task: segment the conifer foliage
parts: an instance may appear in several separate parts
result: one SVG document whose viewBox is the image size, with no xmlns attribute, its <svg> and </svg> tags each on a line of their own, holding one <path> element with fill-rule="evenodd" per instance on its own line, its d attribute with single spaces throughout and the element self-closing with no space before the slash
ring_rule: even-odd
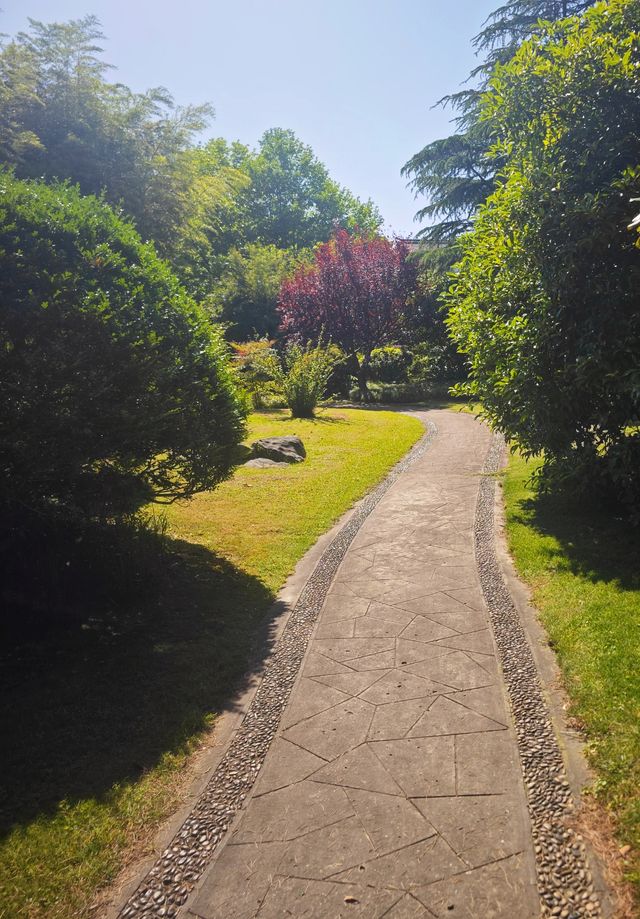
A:
<svg viewBox="0 0 640 919">
<path fill-rule="evenodd" d="M 522 42 L 532 35 L 543 21 L 553 21 L 584 12 L 596 0 L 511 0 L 489 16 L 482 30 L 473 40 L 473 44 L 484 59 L 468 78 L 476 85 L 443 98 L 438 104 L 450 106 L 454 114 L 453 121 L 457 129 L 451 136 L 430 142 L 404 165 L 403 172 L 417 196 L 426 195 L 427 203 L 417 212 L 416 219 L 430 222 L 419 234 L 428 242 L 440 246 L 454 243 L 458 236 L 469 229 L 476 210 L 492 194 L 502 159 L 488 156 L 495 134 L 491 120 L 481 116 L 481 98 L 494 67 L 511 59 Z"/>
</svg>

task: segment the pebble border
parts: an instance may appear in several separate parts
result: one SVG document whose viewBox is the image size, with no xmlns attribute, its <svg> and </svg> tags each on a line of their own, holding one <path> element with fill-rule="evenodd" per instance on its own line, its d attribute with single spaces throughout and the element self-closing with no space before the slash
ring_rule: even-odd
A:
<svg viewBox="0 0 640 919">
<path fill-rule="evenodd" d="M 175 917 L 203 873 L 254 783 L 276 731 L 299 671 L 313 629 L 337 570 L 349 547 L 365 520 L 401 474 L 424 454 L 437 434 L 436 425 L 426 421 L 427 432 L 376 488 L 362 500 L 351 517 L 338 532 L 322 555 L 299 597 L 287 622 L 277 646 L 265 669 L 260 685 L 232 742 L 210 779 L 202 795 L 172 841 L 119 913 L 120 919 L 135 919 L 155 917 Z"/>
<path fill-rule="evenodd" d="M 581 837 L 570 825 L 573 804 L 562 757 L 544 699 L 534 659 L 526 635 L 504 579 L 496 554 L 494 523 L 496 476 L 506 449 L 503 436 L 495 433 L 484 466 L 478 497 L 475 525 L 475 553 L 482 589 L 489 613 L 512 710 L 532 827 L 536 865 L 543 917 L 566 919 L 600 919 L 602 913 L 599 897 L 595 892 L 586 857 L 585 847 Z"/>
</svg>

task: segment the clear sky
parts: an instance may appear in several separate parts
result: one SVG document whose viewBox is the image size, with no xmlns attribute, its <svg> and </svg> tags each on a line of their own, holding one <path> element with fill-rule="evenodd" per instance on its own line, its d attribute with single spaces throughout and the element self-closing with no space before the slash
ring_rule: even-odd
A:
<svg viewBox="0 0 640 919">
<path fill-rule="evenodd" d="M 50 22 L 97 14 L 107 37 L 105 58 L 118 68 L 113 77 L 138 90 L 165 85 L 180 103 L 211 101 L 217 112 L 209 134 L 254 145 L 264 130 L 271 127 L 292 128 L 328 167 L 332 176 L 363 199 L 372 198 L 381 209 L 388 231 L 411 236 L 419 227 L 413 220 L 418 205 L 399 172 L 404 162 L 429 141 L 450 133 L 450 112 L 430 107 L 445 94 L 457 89 L 477 62 L 470 41 L 500 0 L 242 0 L 59 0 L 1 0 L 0 32 L 11 34 L 26 27 L 28 17 Z"/>
</svg>

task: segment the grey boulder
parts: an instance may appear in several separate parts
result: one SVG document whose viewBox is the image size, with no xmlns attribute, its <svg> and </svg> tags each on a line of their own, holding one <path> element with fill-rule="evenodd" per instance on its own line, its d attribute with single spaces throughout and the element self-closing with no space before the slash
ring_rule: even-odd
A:
<svg viewBox="0 0 640 919">
<path fill-rule="evenodd" d="M 255 468 L 283 467 L 287 467 L 290 463 L 286 462 L 279 462 L 263 457 L 251 459 L 244 464 L 246 467 Z"/>
<path fill-rule="evenodd" d="M 277 463 L 300 463 L 306 456 L 306 451 L 300 438 L 296 436 L 266 437 L 251 444 L 253 458 L 262 458 L 272 460 Z"/>
</svg>

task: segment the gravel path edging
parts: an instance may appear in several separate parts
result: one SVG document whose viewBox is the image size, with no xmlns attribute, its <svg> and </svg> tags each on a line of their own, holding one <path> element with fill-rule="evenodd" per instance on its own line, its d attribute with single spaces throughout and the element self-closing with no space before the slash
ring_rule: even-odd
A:
<svg viewBox="0 0 640 919">
<path fill-rule="evenodd" d="M 533 835 L 537 875 L 543 916 L 564 919 L 601 919 L 603 913 L 599 895 L 595 892 L 584 843 L 571 824 L 574 806 L 561 752 L 543 694 L 536 664 L 526 634 L 502 572 L 495 546 L 495 474 L 500 470 L 505 448 L 503 436 L 495 433 L 486 459 L 478 496 L 475 525 L 475 547 L 478 572 L 496 643 L 515 728 Z"/>
<path fill-rule="evenodd" d="M 436 425 L 426 421 L 427 432 L 377 487 L 358 504 L 355 510 L 327 547 L 302 591 L 287 621 L 275 651 L 266 665 L 262 679 L 248 710 L 229 747 L 213 773 L 203 793 L 173 839 L 118 914 L 121 919 L 133 919 L 176 916 L 208 865 L 252 787 L 267 753 L 294 684 L 316 621 L 339 565 L 364 521 L 403 472 L 424 454 L 437 434 Z"/>
</svg>

